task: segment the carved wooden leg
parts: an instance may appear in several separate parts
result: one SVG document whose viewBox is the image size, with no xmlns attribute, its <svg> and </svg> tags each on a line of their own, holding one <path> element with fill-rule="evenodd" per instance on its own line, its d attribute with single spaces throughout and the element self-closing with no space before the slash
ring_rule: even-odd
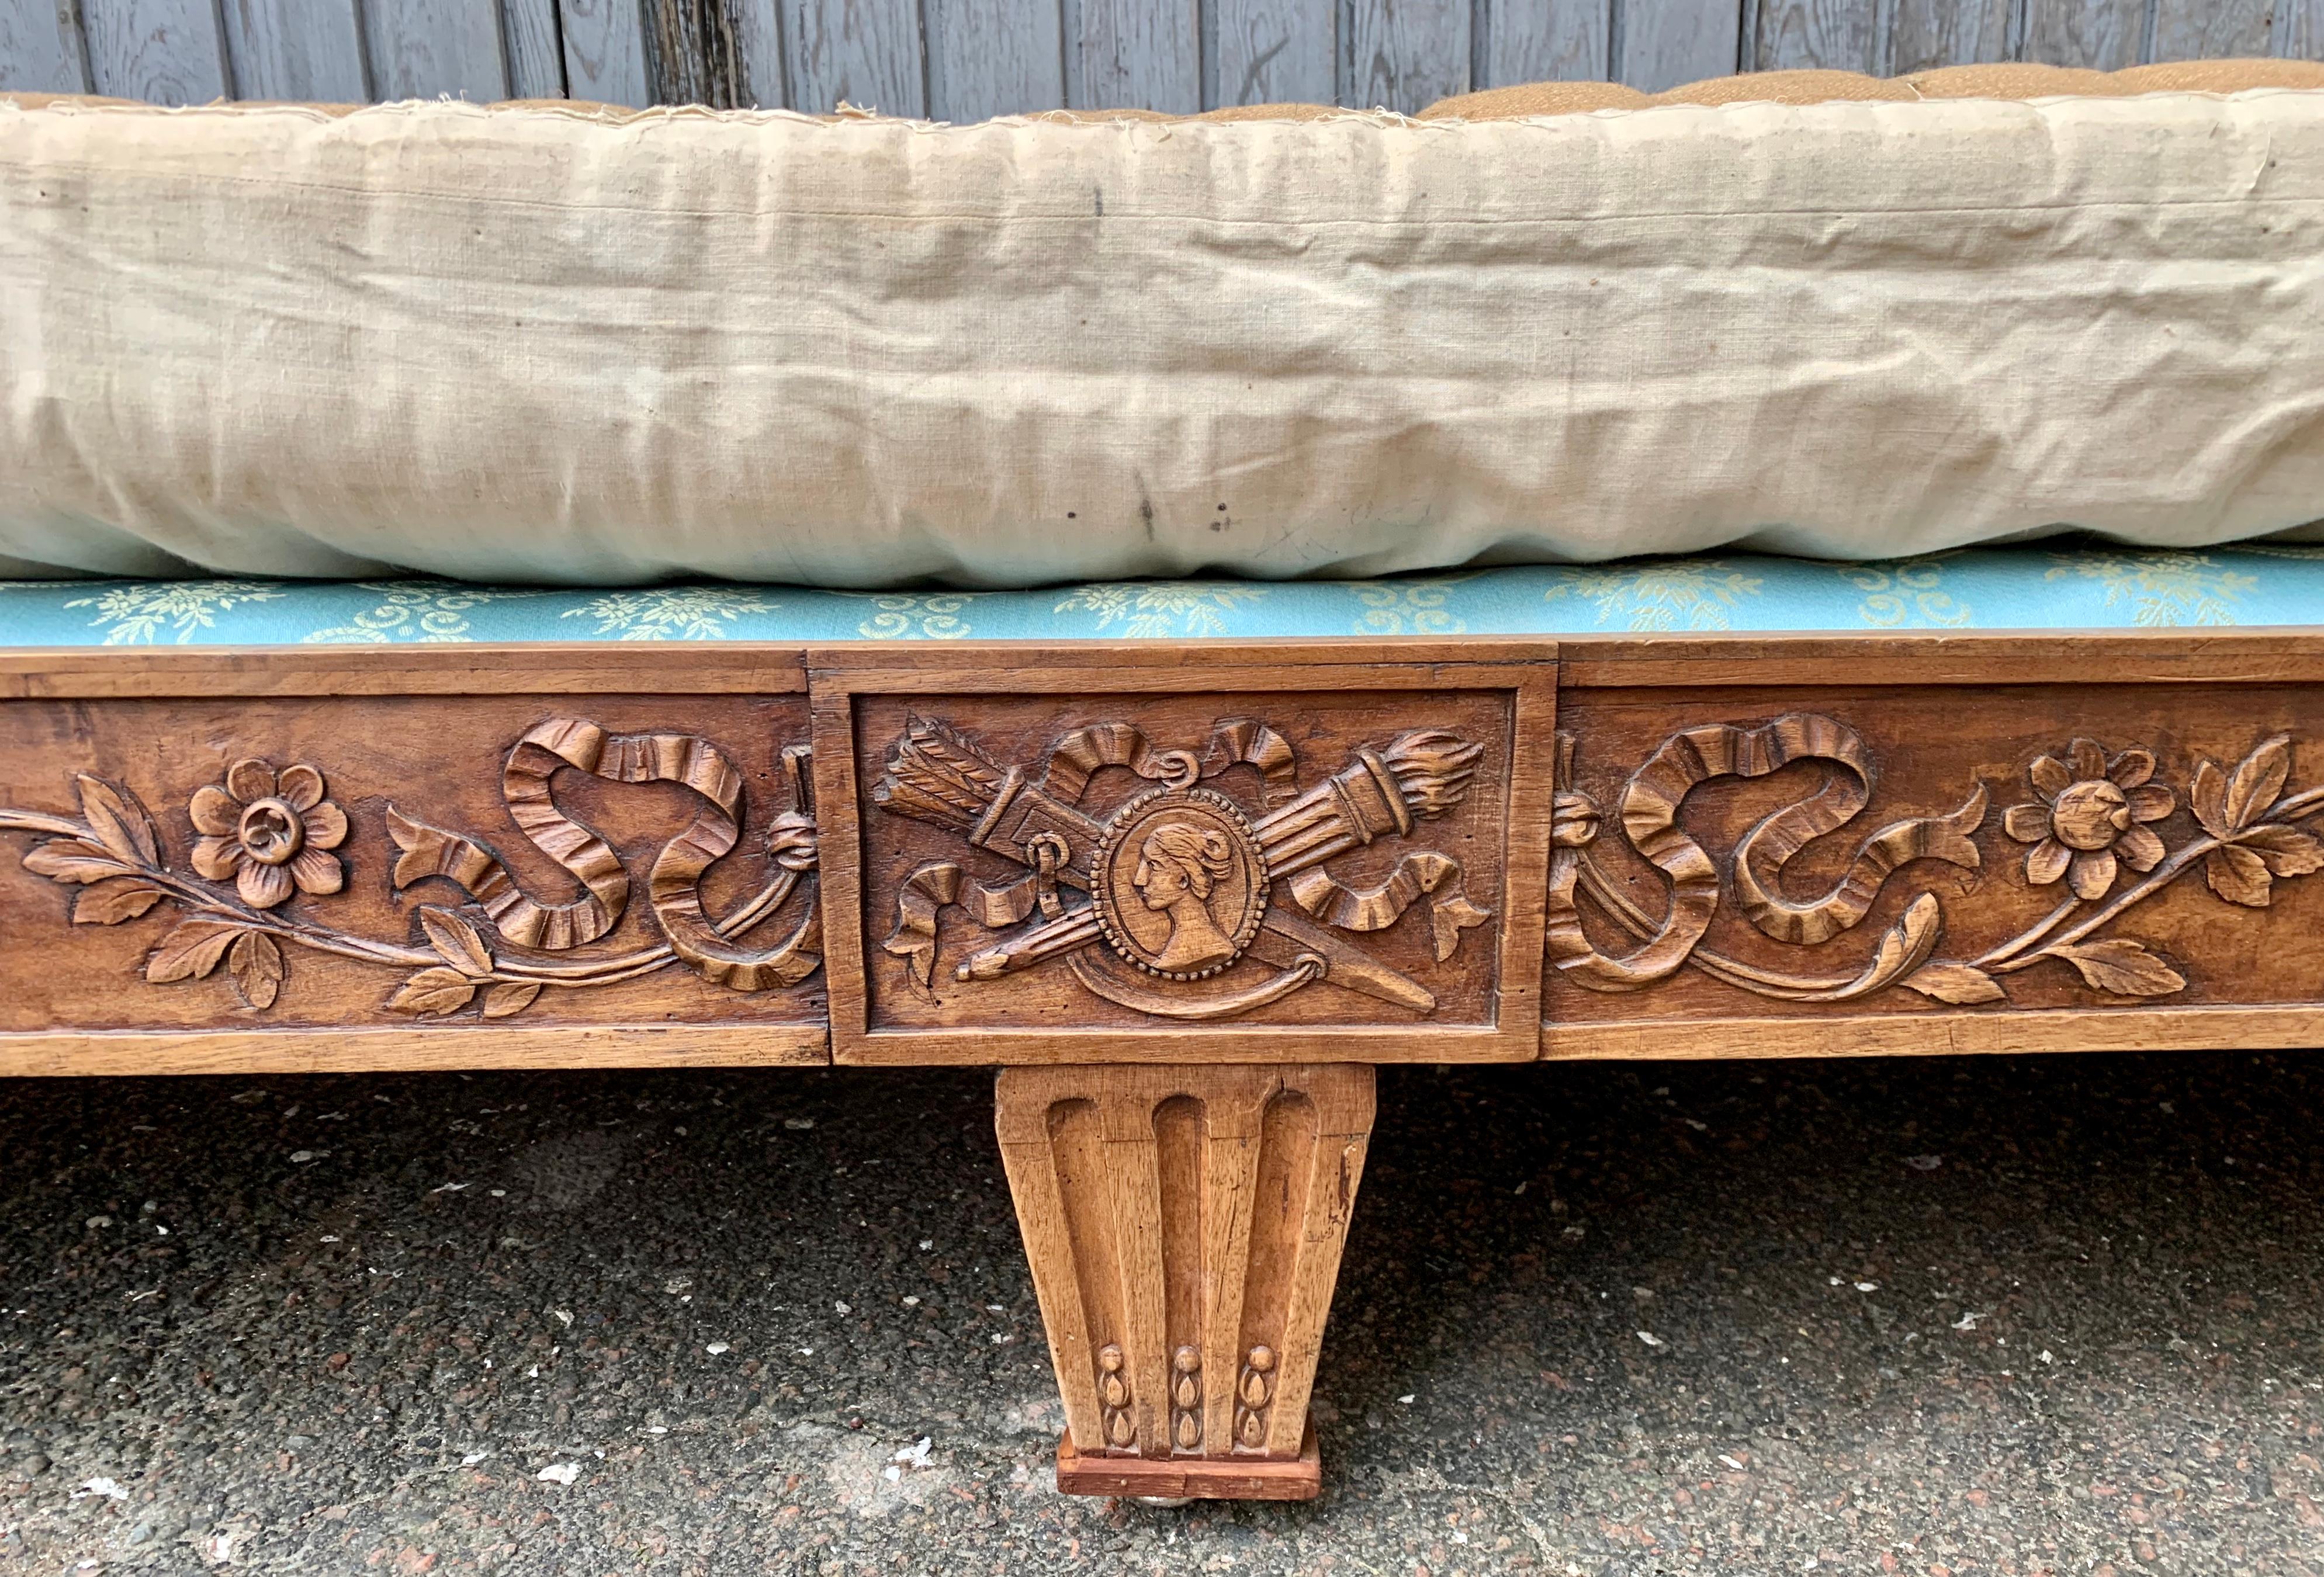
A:
<svg viewBox="0 0 2324 1577">
<path fill-rule="evenodd" d="M 1056 1370 L 1067 1426 L 1057 1454 L 1057 1487 L 1065 1493 L 1305 1500 L 1320 1491 L 1320 1467 L 1306 1403 L 1374 1114 L 1374 1070 L 1367 1065 L 1172 1066 L 1118 1065 L 1008 1068 L 998 1075 L 997 1130 Z"/>
</svg>

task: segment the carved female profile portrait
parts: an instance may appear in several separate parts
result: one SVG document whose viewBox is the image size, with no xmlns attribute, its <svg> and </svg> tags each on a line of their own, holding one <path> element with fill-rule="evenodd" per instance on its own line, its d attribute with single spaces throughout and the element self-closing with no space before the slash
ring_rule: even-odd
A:
<svg viewBox="0 0 2324 1577">
<path fill-rule="evenodd" d="M 1200 979 L 1232 965 L 1249 944 L 1266 907 L 1266 862 L 1249 824 L 1231 800 L 1205 788 L 1171 788 L 1149 792 L 1124 807 L 1110 825 L 1093 862 L 1094 890 L 1102 932 L 1118 956 L 1146 973 L 1178 980 Z"/>
<path fill-rule="evenodd" d="M 1214 890 L 1232 871 L 1231 846 L 1222 833 L 1188 821 L 1172 820 L 1160 823 L 1144 838 L 1131 881 L 1148 908 L 1169 916 L 1171 933 L 1152 965 L 1164 973 L 1188 973 L 1210 969 L 1231 962 L 1237 952 L 1231 938 L 1219 927 L 1208 907 Z"/>
</svg>

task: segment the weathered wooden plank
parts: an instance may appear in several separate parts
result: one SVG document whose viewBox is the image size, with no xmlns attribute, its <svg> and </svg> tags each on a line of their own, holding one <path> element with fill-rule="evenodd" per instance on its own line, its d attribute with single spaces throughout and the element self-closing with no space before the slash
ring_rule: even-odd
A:
<svg viewBox="0 0 2324 1577">
<path fill-rule="evenodd" d="M 1737 0 L 1629 0 L 1618 10 L 1614 49 L 1617 79 L 1649 92 L 1733 73 L 1738 69 L 1742 13 Z"/>
<path fill-rule="evenodd" d="M 1866 0 L 1746 0 L 1757 7 L 1750 69 L 1761 70 L 1818 68 L 1872 72 L 1881 66 L 1883 54 L 1877 36 L 1878 8 Z"/>
<path fill-rule="evenodd" d="M 1611 0 L 1482 0 L 1480 14 L 1484 31 L 1480 88 L 1551 80 L 1603 80 L 1610 75 Z"/>
<path fill-rule="evenodd" d="M 238 98 L 360 103 L 371 98 L 354 0 L 231 0 L 221 7 L 235 96 Z"/>
<path fill-rule="evenodd" d="M 555 0 L 501 0 L 503 35 L 510 96 L 521 98 L 551 98 L 567 97 L 565 67 Z"/>
<path fill-rule="evenodd" d="M 83 0 L 89 70 L 97 93 L 167 105 L 204 103 L 231 96 L 226 51 L 217 13 L 209 0 Z"/>
<path fill-rule="evenodd" d="M 2244 58 L 2262 56 L 2270 53 L 2273 14 L 2281 0 L 2160 0 L 2154 14 L 2152 60 L 2159 61 L 2214 58 Z"/>
<path fill-rule="evenodd" d="M 790 106 L 809 113 L 828 113 L 843 102 L 891 115 L 927 115 L 926 71 L 918 7 L 911 0 L 784 0 L 783 23 L 788 59 Z"/>
<path fill-rule="evenodd" d="M 651 102 L 664 104 L 698 104 L 725 108 L 751 102 L 743 77 L 737 22 L 740 6 L 732 9 L 721 0 L 645 0 L 647 76 Z"/>
<path fill-rule="evenodd" d="M 936 119 L 966 123 L 992 116 L 1063 107 L 1066 104 L 1061 8 L 1056 0 L 926 0 L 929 112 Z"/>
<path fill-rule="evenodd" d="M 1383 107 L 1409 115 L 1437 99 L 1470 90 L 1471 12 L 1467 0 L 1347 0 L 1342 18 L 1340 102 L 1358 108 Z"/>
<path fill-rule="evenodd" d="M 2324 0 L 2278 0 L 2273 24 L 2270 52 L 2277 56 L 2292 59 L 2324 60 Z"/>
<path fill-rule="evenodd" d="M 826 113 L 844 103 L 888 114 L 917 116 L 927 115 L 926 69 L 918 7 L 911 0 L 783 0 L 782 22 L 791 106 L 810 113 Z"/>
<path fill-rule="evenodd" d="M 2043 63 L 2112 70 L 2137 65 L 2143 58 L 2146 0 L 2025 0 L 2024 59 Z"/>
<path fill-rule="evenodd" d="M 640 0 L 559 0 L 567 93 L 574 99 L 641 107 L 651 103 L 644 21 Z"/>
<path fill-rule="evenodd" d="M 1194 113 L 1202 107 L 1200 22 L 1196 0 L 1068 0 L 1074 46 L 1068 57 L 1068 100 L 1077 108 L 1137 107 L 1169 113 Z"/>
<path fill-rule="evenodd" d="M 736 79 L 737 104 L 742 107 L 775 108 L 793 106 L 779 15 L 782 0 L 728 0 L 734 45 L 740 60 Z"/>
<path fill-rule="evenodd" d="M 477 102 L 491 102 L 511 95 L 500 11 L 494 0 L 364 0 L 364 25 L 372 63 L 374 95 L 383 100 L 446 96 Z"/>
<path fill-rule="evenodd" d="M 2010 58 L 2011 0 L 1896 0 L 1885 71 L 1899 75 L 1951 65 L 1998 61 Z"/>
<path fill-rule="evenodd" d="M 1205 107 L 1287 102 L 1330 103 L 1336 99 L 1339 22 L 1336 0 L 1209 0 L 1205 7 Z"/>
<path fill-rule="evenodd" d="M 10 5 L 0 7 L 0 91 L 77 93 L 89 91 L 86 51 L 78 20 L 70 0 L 14 0 Z"/>
</svg>

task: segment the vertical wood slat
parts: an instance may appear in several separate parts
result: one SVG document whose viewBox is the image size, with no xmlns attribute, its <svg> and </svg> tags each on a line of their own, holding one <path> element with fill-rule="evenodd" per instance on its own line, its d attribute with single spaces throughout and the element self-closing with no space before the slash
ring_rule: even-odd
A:
<svg viewBox="0 0 2324 1577">
<path fill-rule="evenodd" d="M 1287 102 L 1333 103 L 1338 84 L 1339 14 L 1337 0 L 1204 0 L 1204 106 L 1213 107 Z"/>
<path fill-rule="evenodd" d="M 0 91 L 80 93 L 90 90 L 86 47 L 79 22 L 69 0 L 19 0 L 0 8 Z"/>
<path fill-rule="evenodd" d="M 361 28 L 353 0 L 231 0 L 221 8 L 235 96 L 239 98 L 348 103 L 365 103 L 372 96 L 365 74 Z"/>
<path fill-rule="evenodd" d="M 1742 62 L 1746 69 L 1759 70 L 1823 68 L 1876 74 L 1881 70 L 1885 52 L 1878 37 L 1879 8 L 1867 0 L 1745 0 L 1757 7 L 1750 59 Z"/>
<path fill-rule="evenodd" d="M 1065 14 L 1069 32 L 1067 100 L 1075 108 L 1141 108 L 1168 113 L 1194 113 L 1202 107 L 1202 73 L 1198 0 L 1066 0 Z"/>
<path fill-rule="evenodd" d="M 501 12 L 496 0 L 364 0 L 363 23 L 371 60 L 374 97 L 383 100 L 446 97 L 487 103 L 511 95 L 512 89 Z"/>
<path fill-rule="evenodd" d="M 1111 1099 L 1103 1144 L 1107 1157 L 1102 1176 L 1095 1180 L 1111 1212 L 1112 1269 L 1120 1278 L 1119 1335 L 1132 1383 L 1132 1411 L 1141 1455 L 1171 1455 L 1168 1344 L 1166 1325 L 1167 1303 L 1159 1153 L 1152 1099 L 1116 1093 Z"/>
<path fill-rule="evenodd" d="M 1553 80 L 1602 80 L 1611 74 L 1612 0 L 1479 0 L 1479 14 L 1484 30 L 1478 88 Z"/>
<path fill-rule="evenodd" d="M 958 123 L 1061 107 L 1066 105 L 1062 13 L 1058 0 L 925 0 L 929 110 L 934 118 Z"/>
<path fill-rule="evenodd" d="M 2042 63 L 2112 70 L 2136 65 L 2143 60 L 2145 42 L 2146 0 L 2026 0 L 2023 59 Z"/>
<path fill-rule="evenodd" d="M 926 69 L 917 0 L 783 0 L 783 32 L 788 52 L 790 107 L 812 114 L 830 113 L 842 102 L 890 115 L 918 117 L 930 113 L 926 92 Z"/>
<path fill-rule="evenodd" d="M 164 105 L 200 104 L 232 96 L 224 41 L 216 11 L 208 0 L 83 0 L 88 64 L 96 93 Z"/>
<path fill-rule="evenodd" d="M 2324 0 L 2277 0 L 2272 32 L 2271 53 L 2284 58 L 2324 60 Z"/>
<path fill-rule="evenodd" d="M 1882 64 L 1885 73 L 1902 75 L 1950 65 L 2001 61 L 2010 57 L 2012 0 L 1896 0 L 1887 60 Z"/>
<path fill-rule="evenodd" d="M 1731 74 L 1738 69 L 1742 13 L 1737 0 L 1618 0 L 1614 52 L 1616 79 L 1651 93 L 1698 80 Z"/>
<path fill-rule="evenodd" d="M 1339 103 L 1356 108 L 1385 108 L 1405 114 L 1415 113 L 1437 99 L 1468 91 L 1471 84 L 1472 14 L 1469 0 L 1347 0 L 1342 17 Z"/>
<path fill-rule="evenodd" d="M 519 98 L 555 98 L 567 97 L 565 67 L 556 0 L 500 0 L 503 50 L 510 96 Z"/>
<path fill-rule="evenodd" d="M 567 93 L 574 99 L 640 108 L 651 103 L 643 13 L 640 0 L 558 0 Z"/>
<path fill-rule="evenodd" d="M 2199 59 L 2256 57 L 2271 53 L 2271 19 L 2280 2 L 2289 8 L 2290 0 L 2159 0 L 2154 17 L 2152 59 L 2160 61 Z"/>
<path fill-rule="evenodd" d="M 1070 1257 L 1072 1238 L 1065 1204 L 1048 1139 L 1012 1142 L 1004 1126 L 1000 1148 L 1027 1253 L 1035 1269 L 1034 1285 L 1047 1338 L 1068 1434 L 1079 1448 L 1094 1452 L 1104 1449 L 1092 1351 L 1084 1339 L 1090 1318 L 1074 1276 L 1056 1273 L 1055 1268 Z M 1005 1080 L 1000 1086 L 1000 1102 L 1005 1125 L 1010 1090 Z"/>
</svg>

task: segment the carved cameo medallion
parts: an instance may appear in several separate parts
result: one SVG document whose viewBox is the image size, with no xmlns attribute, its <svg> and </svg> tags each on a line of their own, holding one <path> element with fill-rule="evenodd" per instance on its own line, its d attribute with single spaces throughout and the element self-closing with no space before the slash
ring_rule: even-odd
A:
<svg viewBox="0 0 2324 1577">
<path fill-rule="evenodd" d="M 1222 972 L 1239 958 L 1258 931 L 1267 907 L 1268 869 L 1259 840 L 1240 809 L 1222 794 L 1200 788 L 1168 788 L 1148 792 L 1127 803 L 1110 823 L 1093 859 L 1093 893 L 1101 931 L 1118 956 L 1143 972 L 1174 981 L 1198 981 Z"/>
</svg>

